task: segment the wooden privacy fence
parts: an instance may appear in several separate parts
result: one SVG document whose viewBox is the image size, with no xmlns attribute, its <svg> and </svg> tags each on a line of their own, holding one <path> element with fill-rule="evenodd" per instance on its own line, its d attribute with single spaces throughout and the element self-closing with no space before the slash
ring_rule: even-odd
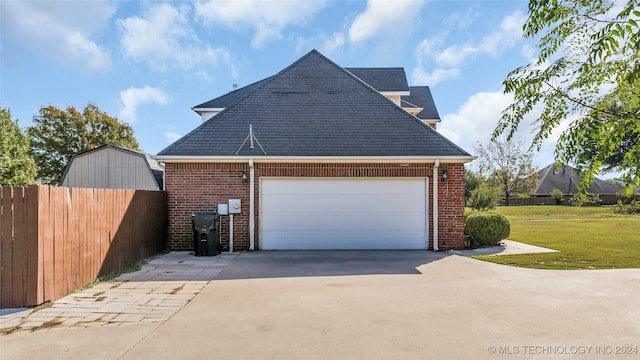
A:
<svg viewBox="0 0 640 360">
<path fill-rule="evenodd" d="M 73 188 L 32 185 L 28 187 L 1 187 L 0 199 L 0 308 L 31 306 L 58 299 L 72 291 L 83 287 L 100 276 L 114 272 L 163 251 L 166 243 L 167 211 L 166 192 L 134 190 Z"/>
</svg>

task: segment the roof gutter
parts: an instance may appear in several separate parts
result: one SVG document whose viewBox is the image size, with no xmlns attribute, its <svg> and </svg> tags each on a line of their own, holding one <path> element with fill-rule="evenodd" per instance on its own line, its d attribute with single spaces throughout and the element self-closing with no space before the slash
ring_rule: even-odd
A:
<svg viewBox="0 0 640 360">
<path fill-rule="evenodd" d="M 255 184 L 254 163 L 253 159 L 249 159 L 248 164 L 250 172 L 249 181 L 249 215 L 249 251 L 254 251 L 255 247 L 255 200 L 254 196 L 255 192 Z"/>
<path fill-rule="evenodd" d="M 169 163 L 247 163 L 251 159 L 255 163 L 397 163 L 401 164 L 416 163 L 466 163 L 475 160 L 477 156 L 369 156 L 185 156 L 160 155 L 152 157 L 160 162 Z"/>
<path fill-rule="evenodd" d="M 433 238 L 433 251 L 439 251 L 438 240 L 438 180 L 439 182 L 438 175 L 438 171 L 440 162 L 437 158 L 433 167 L 433 197 L 432 195 L 433 201 L 433 232 L 432 230 Z"/>
</svg>

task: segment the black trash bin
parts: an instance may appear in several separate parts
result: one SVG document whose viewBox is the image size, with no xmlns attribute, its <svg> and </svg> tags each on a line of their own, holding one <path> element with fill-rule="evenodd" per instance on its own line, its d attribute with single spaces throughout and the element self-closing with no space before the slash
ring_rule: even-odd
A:
<svg viewBox="0 0 640 360">
<path fill-rule="evenodd" d="M 214 256 L 219 253 L 220 241 L 220 216 L 217 212 L 214 211 L 210 212 L 200 212 L 192 214 L 192 220 L 194 236 L 194 252 L 195 256 Z"/>
</svg>

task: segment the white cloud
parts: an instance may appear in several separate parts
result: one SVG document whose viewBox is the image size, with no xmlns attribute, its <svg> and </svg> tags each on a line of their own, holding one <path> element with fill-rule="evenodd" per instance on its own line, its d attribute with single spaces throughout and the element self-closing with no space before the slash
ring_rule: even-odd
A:
<svg viewBox="0 0 640 360">
<path fill-rule="evenodd" d="M 368 0 L 366 10 L 355 18 L 348 32 L 350 42 L 359 42 L 371 38 L 381 31 L 391 31 L 395 32 L 399 31 L 399 24 L 410 24 L 414 16 L 419 13 L 420 8 L 424 5 L 424 0 Z"/>
<path fill-rule="evenodd" d="M 165 138 L 169 144 L 174 142 L 181 138 L 183 136 L 179 134 L 174 132 L 164 132 L 164 134 L 163 134 Z"/>
<path fill-rule="evenodd" d="M 501 116 L 501 112 L 512 103 L 513 97 L 502 92 L 479 92 L 469 97 L 461 107 L 454 113 L 442 115 L 442 121 L 438 126 L 438 131 L 443 135 L 467 151 L 473 154 L 473 147 L 476 142 L 483 144 L 488 143 L 495 128 Z M 560 135 L 567 127 L 568 122 L 562 122 L 542 144 L 541 151 L 535 154 L 534 165 L 539 166 L 547 165 L 552 162 L 556 142 Z M 533 137 L 532 133 L 535 129 L 534 121 L 538 118 L 541 110 L 535 107 L 522 121 L 515 136 L 523 141 L 525 146 L 529 146 Z"/>
<path fill-rule="evenodd" d="M 468 151 L 472 150 L 473 145 L 477 140 L 485 144 L 490 138 L 492 132 L 501 116 L 501 111 L 507 107 L 512 101 L 512 97 L 501 92 L 480 92 L 469 97 L 463 105 L 454 114 L 447 114 L 442 117 L 442 121 L 438 126 L 438 131 L 443 135 L 462 147 Z"/>
<path fill-rule="evenodd" d="M 142 104 L 149 103 L 153 103 L 162 105 L 166 104 L 170 101 L 170 97 L 165 92 L 158 88 L 146 86 L 143 88 L 138 88 L 132 87 L 120 92 L 120 99 L 123 105 L 123 106 L 119 114 L 120 120 L 130 123 L 134 123 L 137 121 L 136 114 L 137 107 Z"/>
<path fill-rule="evenodd" d="M 525 15 L 518 10 L 504 18 L 498 31 L 492 32 L 484 36 L 478 44 L 468 43 L 464 45 L 453 45 L 445 49 L 435 56 L 436 62 L 441 65 L 453 67 L 457 66 L 470 56 L 479 53 L 485 53 L 492 56 L 496 56 L 502 53 L 506 49 L 515 45 L 522 35 L 522 25 L 526 19 Z"/>
<path fill-rule="evenodd" d="M 331 56 L 338 57 L 341 55 L 340 50 L 344 48 L 346 44 L 346 37 L 344 32 L 335 32 L 331 33 L 321 33 L 309 37 L 299 36 L 292 37 L 295 47 L 295 53 L 303 54 L 309 51 L 309 49 L 317 49 L 326 56 L 333 57 Z M 338 61 L 338 59 L 333 59 L 334 61 Z"/>
<path fill-rule="evenodd" d="M 526 58 L 528 63 L 535 63 L 537 62 L 536 49 L 533 45 L 526 44 L 522 46 L 521 50 L 521 54 Z"/>
<path fill-rule="evenodd" d="M 444 35 L 440 34 L 424 39 L 418 46 L 416 50 L 417 65 L 412 74 L 414 83 L 424 83 L 433 86 L 438 83 L 456 77 L 460 72 L 459 66 L 469 57 L 479 54 L 485 54 L 496 57 L 507 49 L 516 45 L 522 34 L 522 25 L 526 19 L 523 13 L 518 10 L 503 18 L 500 29 L 485 35 L 478 43 L 470 42 L 463 44 L 454 44 L 442 50 L 437 50 L 444 42 Z M 431 57 L 437 66 L 432 72 L 425 71 L 425 64 Z"/>
<path fill-rule="evenodd" d="M 345 37 L 343 33 L 337 32 L 327 38 L 324 42 L 321 48 L 321 52 L 327 55 L 331 55 L 345 44 Z"/>
<path fill-rule="evenodd" d="M 24 46 L 34 48 L 47 55 L 55 57 L 71 65 L 79 63 L 88 70 L 104 70 L 110 66 L 110 55 L 107 49 L 98 45 L 91 37 L 95 33 L 101 31 L 115 11 L 115 6 L 109 1 L 93 2 L 78 2 L 70 6 L 65 2 L 50 1 L 26 2 L 3 1 L 1 5 L 3 11 L 1 30 L 3 36 L 15 40 Z"/>
<path fill-rule="evenodd" d="M 251 46 L 255 48 L 262 48 L 267 42 L 279 39 L 283 30 L 290 25 L 302 25 L 317 12 L 326 6 L 326 0 L 296 1 L 282 1 L 274 0 L 270 1 L 248 0 L 211 0 L 195 3 L 196 16 L 209 25 L 224 25 L 231 28 L 250 27 L 255 33 L 251 41 Z"/>
<path fill-rule="evenodd" d="M 480 15 L 478 11 L 478 7 L 483 5 L 481 3 L 477 3 L 480 5 L 474 5 L 470 4 L 463 12 L 457 11 L 452 12 L 443 18 L 443 23 L 448 24 L 454 25 L 458 28 L 463 29 L 467 28 L 471 25 L 477 20 Z"/>
<path fill-rule="evenodd" d="M 121 43 L 126 57 L 138 62 L 146 63 L 157 69 L 166 70 L 173 68 L 185 69 L 189 70 L 201 64 L 213 64 L 222 59 L 227 61 L 230 55 L 224 48 L 213 48 L 202 43 L 189 23 L 189 8 L 185 5 L 176 8 L 165 2 L 151 7 L 141 16 L 134 16 L 118 21 L 122 34 Z"/>
<path fill-rule="evenodd" d="M 436 63 L 447 66 L 452 67 L 456 67 L 462 62 L 469 56 L 478 52 L 478 48 L 468 44 L 466 45 L 454 45 L 447 48 L 435 56 Z"/>
<path fill-rule="evenodd" d="M 427 84 L 430 86 L 434 86 L 441 82 L 458 77 L 460 73 L 460 69 L 456 68 L 449 69 L 437 68 L 430 73 L 425 72 L 422 67 L 416 67 L 412 73 L 412 82 L 416 84 Z"/>
</svg>

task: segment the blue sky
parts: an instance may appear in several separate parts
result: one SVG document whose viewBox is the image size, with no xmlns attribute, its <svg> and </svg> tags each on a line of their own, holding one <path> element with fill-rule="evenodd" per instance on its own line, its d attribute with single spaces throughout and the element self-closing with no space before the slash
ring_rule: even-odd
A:
<svg viewBox="0 0 640 360">
<path fill-rule="evenodd" d="M 521 27 L 526 18 L 527 1 L 501 1 L 345 0 L 337 1 L 319 0 L 301 1 L 215 0 L 167 2 L 145 1 L 22 1 L 2 0 L 1 5 L 0 101 L 3 107 L 8 107 L 23 127 L 31 125 L 33 117 L 43 105 L 83 108 L 88 102 L 132 125 L 142 150 L 154 154 L 200 124 L 200 118 L 190 107 L 227 93 L 236 84 L 244 86 L 276 73 L 315 48 L 343 67 L 404 67 L 411 85 L 430 85 L 441 119 L 439 131 L 469 152 L 476 141 L 487 142 L 502 110 L 510 103 L 510 97 L 502 93 L 501 83 L 510 71 L 533 60 L 537 54 L 534 41 L 521 39 Z M 535 159 L 535 166 L 541 167 L 551 163 L 556 130 Z M 519 132 L 521 139 L 530 139 L 529 126 Z"/>
</svg>

